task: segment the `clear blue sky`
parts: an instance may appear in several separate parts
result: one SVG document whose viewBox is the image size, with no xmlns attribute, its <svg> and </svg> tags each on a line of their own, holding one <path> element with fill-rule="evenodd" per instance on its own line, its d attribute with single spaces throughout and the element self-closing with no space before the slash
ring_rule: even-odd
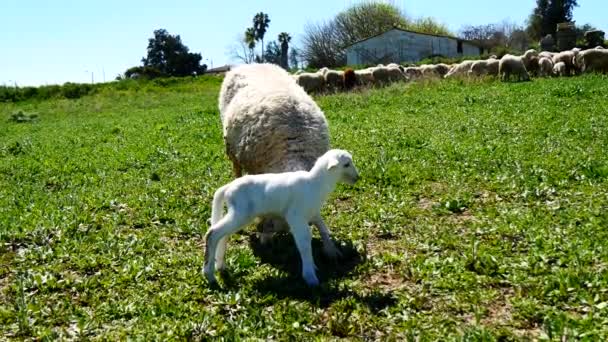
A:
<svg viewBox="0 0 608 342">
<path fill-rule="evenodd" d="M 103 81 L 103 71 L 107 82 L 131 66 L 138 65 L 146 52 L 147 40 L 155 29 L 164 28 L 173 34 L 179 34 L 191 51 L 201 53 L 205 63 L 217 66 L 232 62 L 227 51 L 238 35 L 250 26 L 253 15 L 261 10 L 269 14 L 271 21 L 266 40 L 273 39 L 282 31 L 290 33 L 298 45 L 305 23 L 327 20 L 350 4 L 358 2 L 354 0 L 312 0 L 300 1 L 276 0 L 223 0 L 219 1 L 197 0 L 164 1 L 116 0 L 37 0 L 0 0 L 0 83 L 24 85 L 59 84 L 66 82 L 90 82 L 92 70 L 96 82 Z M 431 16 L 444 23 L 455 33 L 464 25 L 493 23 L 508 19 L 522 25 L 534 6 L 535 0 L 511 0 L 499 1 L 477 0 L 390 0 L 412 17 Z M 580 24 L 589 22 L 608 32 L 605 16 L 608 6 L 607 0 L 579 0 L 581 6 L 574 11 L 574 19 Z"/>
</svg>

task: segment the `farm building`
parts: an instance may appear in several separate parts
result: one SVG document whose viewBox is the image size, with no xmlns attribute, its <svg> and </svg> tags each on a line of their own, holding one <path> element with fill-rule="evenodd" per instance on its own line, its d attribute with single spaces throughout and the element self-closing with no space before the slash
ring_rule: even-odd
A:
<svg viewBox="0 0 608 342">
<path fill-rule="evenodd" d="M 464 56 L 476 56 L 483 53 L 483 49 L 472 42 L 449 36 L 428 34 L 396 28 L 390 30 L 375 36 L 370 37 L 355 43 L 346 48 L 347 64 L 352 65 L 372 65 L 380 63 L 389 63 L 416 62 L 428 57 L 439 56 L 454 58 Z"/>
</svg>

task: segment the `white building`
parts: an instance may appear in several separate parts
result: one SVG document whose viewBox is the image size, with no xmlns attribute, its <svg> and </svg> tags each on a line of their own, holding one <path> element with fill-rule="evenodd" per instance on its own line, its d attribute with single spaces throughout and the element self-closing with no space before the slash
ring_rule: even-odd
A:
<svg viewBox="0 0 608 342">
<path fill-rule="evenodd" d="M 381 34 L 362 40 L 351 45 L 346 48 L 347 62 L 348 65 L 374 65 L 380 63 L 388 63 L 417 62 L 425 58 L 439 56 L 453 58 L 467 56 L 477 56 L 483 54 L 483 49 L 472 42 L 450 36 L 427 34 L 413 31 L 403 30 L 398 28 L 394 28 Z"/>
</svg>

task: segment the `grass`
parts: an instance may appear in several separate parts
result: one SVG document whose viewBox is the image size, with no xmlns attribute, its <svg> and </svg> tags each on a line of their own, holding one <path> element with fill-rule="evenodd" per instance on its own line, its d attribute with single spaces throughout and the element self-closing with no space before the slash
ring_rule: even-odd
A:
<svg viewBox="0 0 608 342">
<path fill-rule="evenodd" d="M 316 98 L 330 122 L 332 145 L 352 151 L 363 180 L 353 187 L 341 186 L 324 208 L 325 219 L 346 256 L 338 264 L 322 258 L 318 236 L 313 243 L 322 286 L 310 291 L 299 277 L 299 257 L 290 236 L 277 236 L 269 247 L 260 246 L 251 227 L 231 240 L 227 254 L 228 272 L 221 277 L 222 289 L 209 288 L 201 275 L 205 234 L 213 191 L 231 179 L 231 167 L 225 156 L 217 107 L 218 77 L 161 86 L 111 88 L 76 99 L 53 99 L 0 105 L 0 323 L 2 338 L 71 339 L 204 339 L 210 337 L 280 339 L 474 340 L 569 339 L 596 341 L 608 339 L 608 116 L 608 79 L 599 75 L 508 84 L 490 81 L 413 84 Z"/>
</svg>

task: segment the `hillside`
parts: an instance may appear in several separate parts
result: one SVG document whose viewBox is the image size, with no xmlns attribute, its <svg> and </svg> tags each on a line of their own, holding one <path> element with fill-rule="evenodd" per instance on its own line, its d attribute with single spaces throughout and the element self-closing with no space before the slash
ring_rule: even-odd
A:
<svg viewBox="0 0 608 342">
<path fill-rule="evenodd" d="M 269 249 L 259 246 L 252 227 L 230 241 L 227 254 L 228 274 L 223 277 L 223 290 L 209 289 L 201 274 L 205 236 L 213 191 L 231 179 L 231 165 L 225 156 L 217 104 L 220 78 L 204 78 L 183 82 L 114 85 L 76 99 L 31 100 L 0 105 L 0 322 L 3 338 L 96 338 L 110 340 L 134 336 L 150 339 L 225 337 L 229 340 L 247 337 L 285 339 L 315 336 L 389 340 L 419 337 L 421 341 L 463 337 L 473 340 L 565 337 L 598 341 L 608 339 L 608 78 L 589 75 L 575 78 L 541 79 L 525 83 L 447 81 L 391 86 L 387 88 L 316 97 L 330 124 L 332 145 L 352 152 L 362 178 L 354 187 L 340 186 L 323 209 L 326 221 L 346 257 L 335 265 L 322 257 L 318 235 L 313 242 L 322 288 L 309 291 L 299 277 L 299 257 L 290 236 L 277 236 Z M 10 119 L 21 110 L 25 120 Z"/>
</svg>

